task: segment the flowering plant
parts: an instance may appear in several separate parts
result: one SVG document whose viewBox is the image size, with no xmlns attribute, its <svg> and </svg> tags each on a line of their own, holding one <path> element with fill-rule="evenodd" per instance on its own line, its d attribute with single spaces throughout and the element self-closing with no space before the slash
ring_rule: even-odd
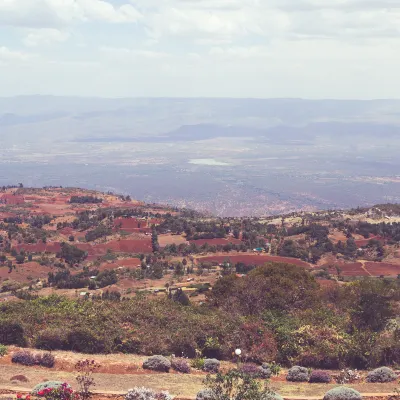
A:
<svg viewBox="0 0 400 400">
<path fill-rule="evenodd" d="M 29 394 L 24 397 L 23 396 L 22 394 L 18 393 L 16 397 L 17 397 L 18 400 L 31 400 L 31 396 Z"/>
<path fill-rule="evenodd" d="M 67 383 L 63 383 L 61 386 L 55 387 L 48 387 L 41 390 L 37 392 L 37 396 L 42 397 L 43 397 L 47 400 L 77 400 L 79 397 L 72 389 Z"/>
</svg>

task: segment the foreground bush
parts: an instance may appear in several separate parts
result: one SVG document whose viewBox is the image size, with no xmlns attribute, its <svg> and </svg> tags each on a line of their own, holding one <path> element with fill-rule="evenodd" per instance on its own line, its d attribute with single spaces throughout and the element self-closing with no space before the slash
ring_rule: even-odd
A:
<svg viewBox="0 0 400 400">
<path fill-rule="evenodd" d="M 43 354 L 38 354 L 35 356 L 35 360 L 36 364 L 47 368 L 51 368 L 54 367 L 55 363 L 55 357 L 50 353 L 45 353 Z"/>
<path fill-rule="evenodd" d="M 14 353 L 13 354 L 11 358 L 12 363 L 20 364 L 23 365 L 28 366 L 32 366 L 36 364 L 36 359 L 34 355 L 28 351 L 18 351 Z"/>
<path fill-rule="evenodd" d="M 325 393 L 323 400 L 361 400 L 362 398 L 361 394 L 357 391 L 351 388 L 345 387 L 339 387 L 332 389 Z"/>
<path fill-rule="evenodd" d="M 265 381 L 263 385 L 258 381 L 249 375 L 245 374 L 238 370 L 232 370 L 225 374 L 218 373 L 216 376 L 208 375 L 205 381 L 207 387 L 207 391 L 200 391 L 196 397 L 196 400 L 282 400 L 279 395 L 275 394 L 268 386 Z"/>
<path fill-rule="evenodd" d="M 37 385 L 32 389 L 32 393 L 33 395 L 37 395 L 38 393 L 43 391 L 46 389 L 56 389 L 62 387 L 64 384 L 64 382 L 58 381 L 47 381 Z M 67 384 L 66 387 L 69 388 L 71 387 Z"/>
<path fill-rule="evenodd" d="M 35 391 L 34 395 L 38 397 L 42 397 L 48 400 L 79 400 L 78 394 L 74 392 L 70 386 L 66 383 L 62 383 L 61 385 L 56 385 L 52 387 L 48 387 L 40 389 Z"/>
<path fill-rule="evenodd" d="M 331 375 L 328 372 L 320 370 L 316 370 L 312 372 L 309 379 L 310 384 L 311 383 L 330 383 L 332 379 Z"/>
<path fill-rule="evenodd" d="M 357 369 L 351 370 L 353 369 L 342 369 L 339 374 L 335 376 L 335 379 L 336 383 L 341 384 L 345 384 L 359 382 L 357 381 L 361 380 L 361 376 L 357 370 Z"/>
<path fill-rule="evenodd" d="M 204 362 L 203 370 L 206 372 L 211 373 L 218 373 L 220 368 L 220 361 L 216 359 L 205 359 Z"/>
<path fill-rule="evenodd" d="M 156 355 L 147 359 L 143 364 L 143 368 L 146 369 L 162 372 L 169 372 L 169 371 L 171 367 L 171 362 L 165 357 L 160 355 Z"/>
<path fill-rule="evenodd" d="M 214 400 L 214 396 L 215 396 L 212 390 L 210 389 L 203 389 L 199 391 L 196 396 L 196 400 Z"/>
<path fill-rule="evenodd" d="M 287 382 L 288 381 L 295 382 L 307 382 L 309 379 L 309 374 L 307 368 L 299 366 L 295 366 L 291 368 L 290 368 L 286 377 Z"/>
<path fill-rule="evenodd" d="M 167 391 L 157 392 L 152 389 L 147 388 L 143 387 L 136 387 L 134 388 L 129 390 L 125 396 L 125 400 L 172 400 L 173 398 Z"/>
<path fill-rule="evenodd" d="M 179 372 L 184 373 L 190 373 L 191 369 L 189 365 L 186 360 L 182 359 L 174 359 L 171 361 L 171 365 L 173 369 Z"/>
<path fill-rule="evenodd" d="M 263 363 L 262 366 L 259 367 L 259 376 L 264 379 L 268 379 L 272 376 L 273 372 L 269 364 Z"/>
<path fill-rule="evenodd" d="M 394 381 L 398 378 L 397 377 L 396 373 L 391 369 L 387 367 L 382 367 L 374 370 L 368 373 L 366 380 L 367 382 L 372 383 L 385 383 Z"/>
<path fill-rule="evenodd" d="M 244 374 L 246 374 L 254 378 L 256 378 L 260 377 L 261 373 L 260 369 L 262 369 L 262 368 L 254 364 L 245 364 L 240 367 L 240 371 Z"/>
<path fill-rule="evenodd" d="M 7 354 L 8 350 L 6 346 L 2 344 L 0 344 L 0 357 L 2 357 Z"/>
<path fill-rule="evenodd" d="M 274 392 L 270 392 L 263 395 L 262 400 L 284 400 L 282 396 L 277 393 Z"/>
<path fill-rule="evenodd" d="M 51 353 L 37 354 L 35 355 L 28 351 L 24 350 L 22 351 L 18 351 L 13 354 L 11 360 L 13 363 L 22 364 L 20 365 L 30 366 L 37 365 L 45 367 L 50 368 L 54 367 L 55 362 L 55 358 Z"/>
</svg>

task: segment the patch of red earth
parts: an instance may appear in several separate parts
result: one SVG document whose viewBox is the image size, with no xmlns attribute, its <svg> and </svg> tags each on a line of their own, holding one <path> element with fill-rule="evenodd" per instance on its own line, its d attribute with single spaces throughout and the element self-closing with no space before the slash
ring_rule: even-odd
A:
<svg viewBox="0 0 400 400">
<path fill-rule="evenodd" d="M 3 194 L 0 198 L 0 203 L 2 203 L 8 205 L 20 205 L 25 203 L 24 197 L 12 194 Z"/>
<path fill-rule="evenodd" d="M 367 271 L 363 269 L 363 265 L 359 262 L 354 262 L 356 263 L 338 263 L 336 264 L 340 270 L 340 275 L 345 276 L 369 276 L 368 272 Z M 328 267 L 328 271 L 330 274 L 337 275 L 337 271 L 335 267 L 335 266 L 331 265 L 326 265 L 322 267 Z"/>
<path fill-rule="evenodd" d="M 373 239 L 378 241 L 382 244 L 386 243 L 385 242 L 385 239 L 379 236 L 369 236 L 371 237 L 367 239 L 363 239 L 355 240 L 355 245 L 356 243 L 357 247 L 362 247 L 366 246 L 369 242 L 369 241 Z"/>
<path fill-rule="evenodd" d="M 132 253 L 152 253 L 152 243 L 150 238 L 146 238 L 144 239 L 140 239 L 136 240 L 132 239 L 119 240 L 115 240 L 105 244 L 100 244 L 93 247 L 105 250 L 105 253 L 109 249 L 115 252 Z"/>
<path fill-rule="evenodd" d="M 116 240 L 106 243 L 102 244 L 92 245 L 88 243 L 78 243 L 74 245 L 82 250 L 87 252 L 89 257 L 91 257 L 91 260 L 95 259 L 99 256 L 102 256 L 106 254 L 108 250 L 119 253 L 152 253 L 152 244 L 150 238 L 145 238 L 143 239 L 134 239 Z"/>
<path fill-rule="evenodd" d="M 61 243 L 59 242 L 51 242 L 45 243 L 39 242 L 41 243 L 33 244 L 19 244 L 13 247 L 18 251 L 16 252 L 20 252 L 22 249 L 27 252 L 32 253 L 43 253 L 41 252 L 57 253 L 61 251 Z"/>
<path fill-rule="evenodd" d="M 374 276 L 396 276 L 400 274 L 400 265 L 390 264 L 391 263 L 377 262 L 367 262 L 366 264 L 365 262 L 365 267 L 370 274 Z"/>
<path fill-rule="evenodd" d="M 239 255 L 231 255 L 227 254 L 226 256 L 210 256 L 202 257 L 197 259 L 198 262 L 215 262 L 222 263 L 226 260 L 229 259 L 231 263 L 235 264 L 240 262 L 249 265 L 254 265 L 261 266 L 269 262 L 276 262 L 292 264 L 303 267 L 307 268 L 311 268 L 311 265 L 301 260 L 293 258 L 265 255 L 245 255 L 247 254 Z"/>
<path fill-rule="evenodd" d="M 66 235 L 70 235 L 74 232 L 73 228 L 69 227 L 66 227 L 61 229 L 58 231 L 62 234 Z"/>
<path fill-rule="evenodd" d="M 135 218 L 116 218 L 113 223 L 114 227 L 119 229 L 128 231 L 132 229 L 147 228 L 148 224 L 146 220 L 139 220 Z"/>
<path fill-rule="evenodd" d="M 223 239 L 225 238 L 217 238 L 213 239 L 204 239 L 190 240 L 189 242 L 190 244 L 194 244 L 200 247 L 206 243 L 211 246 L 225 245 L 230 243 L 233 244 L 240 244 L 243 242 L 239 239 L 231 238 Z"/>
<path fill-rule="evenodd" d="M 40 204 L 39 209 L 43 212 L 47 213 L 51 215 L 65 215 L 70 209 L 67 205 L 61 204 L 55 204 L 43 203 L 45 204 Z"/>
<path fill-rule="evenodd" d="M 0 215 L 0 220 L 4 221 L 4 218 L 12 218 L 16 217 L 16 214 L 12 213 L 5 212 L 1 212 Z"/>
<path fill-rule="evenodd" d="M 28 276 L 33 279 L 43 278 L 47 278 L 48 274 L 52 269 L 46 266 L 43 266 L 36 262 L 27 262 L 23 264 L 17 264 L 15 270 L 13 269 L 11 273 L 7 272 L 10 270 L 6 267 L 0 267 L 0 278 L 3 280 L 7 279 L 12 280 L 19 282 L 29 282 Z"/>
<path fill-rule="evenodd" d="M 149 225 L 157 225 L 161 224 L 164 220 L 159 218 L 152 218 L 148 221 Z"/>
<path fill-rule="evenodd" d="M 116 260 L 115 263 L 119 266 L 121 266 L 129 268 L 136 267 L 140 267 L 141 263 L 141 260 L 138 258 L 126 258 L 128 259 Z"/>
</svg>

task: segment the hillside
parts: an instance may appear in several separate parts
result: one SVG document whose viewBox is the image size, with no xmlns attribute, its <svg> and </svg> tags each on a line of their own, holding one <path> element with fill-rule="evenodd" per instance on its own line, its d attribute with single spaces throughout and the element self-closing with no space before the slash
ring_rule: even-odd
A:
<svg viewBox="0 0 400 400">
<path fill-rule="evenodd" d="M 24 347 L 52 351 L 55 356 L 55 367 L 45 375 L 70 379 L 74 363 L 81 353 L 88 353 L 103 365 L 96 374 L 100 391 L 110 387 L 112 397 L 127 389 L 128 382 L 120 374 L 132 375 L 133 381 L 193 397 L 202 384 L 205 373 L 202 369 L 205 357 L 223 360 L 221 369 L 226 372 L 235 367 L 234 349 L 240 348 L 247 369 L 251 370 L 266 362 L 281 366 L 272 381 L 282 395 L 289 396 L 296 391 L 304 396 L 323 395 L 325 387 L 286 383 L 282 376 L 292 364 L 328 370 L 334 375 L 342 367 L 365 369 L 382 366 L 397 366 L 400 362 L 399 320 L 400 312 L 400 207 L 395 204 L 384 204 L 362 209 L 293 213 L 288 215 L 259 218 L 219 218 L 189 210 L 139 202 L 126 196 L 74 188 L 24 188 L 21 184 L 14 187 L 2 187 L 0 195 L 0 270 L 1 284 L 0 344 L 9 345 L 9 356 L 0 357 L 2 376 L 17 374 L 15 356 Z M 193 372 L 182 380 L 145 371 L 142 366 L 146 355 L 163 354 L 183 365 L 191 364 Z M 364 372 L 356 387 L 364 393 L 393 392 L 396 383 L 390 383 L 381 388 L 369 384 Z M 18 369 L 19 373 L 34 381 L 44 379 L 32 369 L 33 362 Z M 17 382 L 12 381 L 24 391 L 27 387 L 26 381 Z M 0 388 L 10 388 L 2 379 Z M 23 353 L 24 360 L 32 357 Z"/>
<path fill-rule="evenodd" d="M 40 296 L 57 290 L 64 294 L 76 295 L 76 290 L 99 289 L 99 293 L 108 288 L 128 297 L 137 289 L 153 288 L 165 292 L 165 284 L 182 286 L 193 295 L 199 294 L 194 283 L 213 283 L 219 274 L 230 272 L 242 274 L 269 261 L 290 263 L 307 268 L 318 278 L 342 281 L 364 276 L 396 278 L 400 273 L 400 208 L 394 204 L 346 211 L 302 212 L 278 217 L 258 218 L 214 218 L 190 211 L 134 201 L 128 197 L 71 188 L 55 188 L 37 189 L 4 187 L 0 195 L 1 285 L 3 298 L 7 298 L 20 289 L 33 288 Z M 200 293 L 194 300 L 204 299 Z"/>
</svg>

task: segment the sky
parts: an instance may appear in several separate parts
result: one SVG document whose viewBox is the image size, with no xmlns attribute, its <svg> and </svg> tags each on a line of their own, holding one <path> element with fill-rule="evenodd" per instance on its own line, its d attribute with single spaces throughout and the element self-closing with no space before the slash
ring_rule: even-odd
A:
<svg viewBox="0 0 400 400">
<path fill-rule="evenodd" d="M 400 0 L 0 0 L 0 96 L 43 94 L 114 97 L 246 97 L 267 98 L 284 97 L 356 99 L 387 98 L 400 98 Z"/>
</svg>

